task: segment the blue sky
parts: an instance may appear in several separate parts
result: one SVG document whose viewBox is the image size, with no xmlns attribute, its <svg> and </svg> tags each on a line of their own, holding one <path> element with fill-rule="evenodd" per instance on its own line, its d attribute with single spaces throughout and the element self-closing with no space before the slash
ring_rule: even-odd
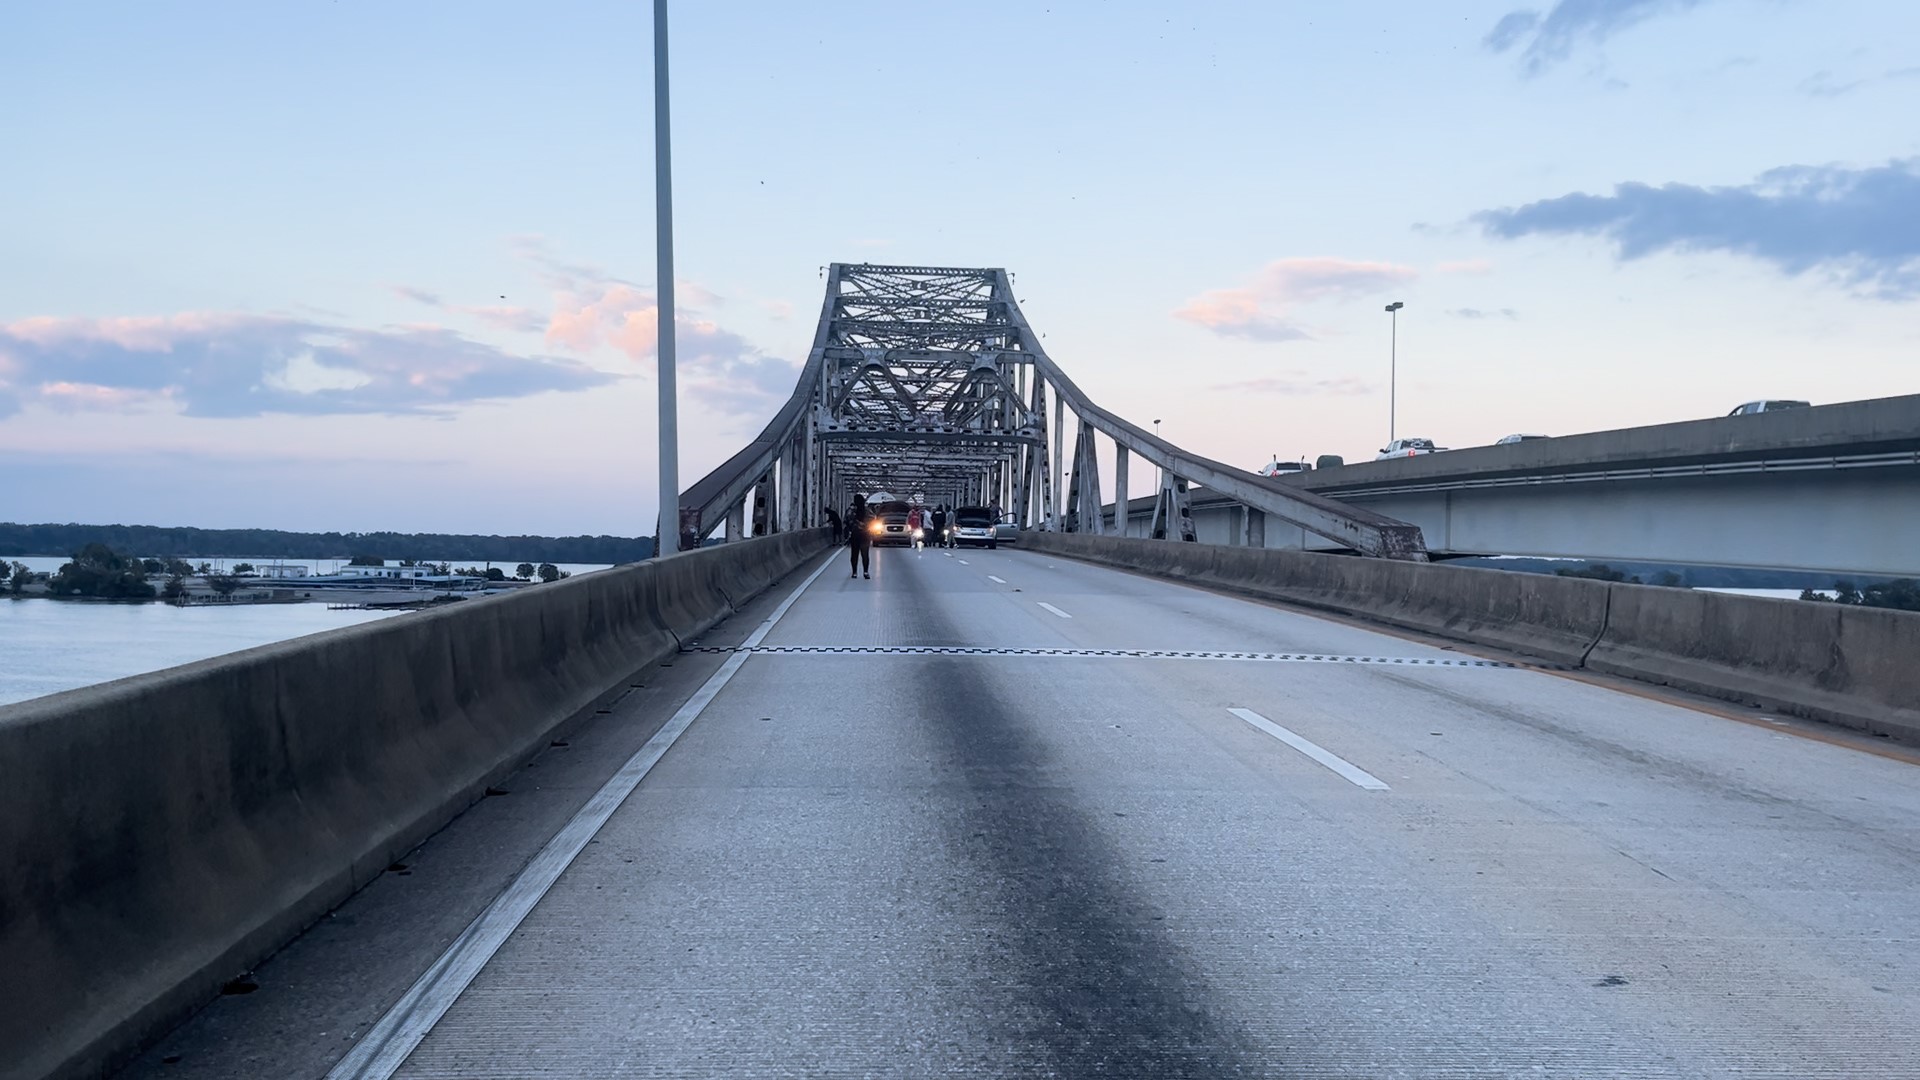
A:
<svg viewBox="0 0 1920 1080">
<path fill-rule="evenodd" d="M 1007 267 L 1050 351 L 1096 399 L 1202 453 L 1255 467 L 1274 455 L 1368 457 L 1387 437 L 1387 300 L 1400 300 L 1399 430 L 1459 447 L 1518 431 L 1570 433 L 1712 415 L 1763 395 L 1835 401 L 1920 391 L 1920 5 L 1866 0 L 1546 0 L 1540 3 L 843 3 L 829 6 L 715 1 L 672 12 L 684 484 L 739 447 L 789 390 L 820 304 L 819 266 L 834 260 Z M 655 519 L 650 15 L 646 4 L 345 3 L 13 5 L 0 31 L 0 519 L 308 528 L 643 534 Z"/>
</svg>

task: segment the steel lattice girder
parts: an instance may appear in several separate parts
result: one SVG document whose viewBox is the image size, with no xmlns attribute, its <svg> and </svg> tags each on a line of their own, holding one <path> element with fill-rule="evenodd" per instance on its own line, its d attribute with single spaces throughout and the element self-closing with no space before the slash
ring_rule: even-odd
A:
<svg viewBox="0 0 1920 1080">
<path fill-rule="evenodd" d="M 1070 408 L 1080 422 L 1174 475 L 1361 553 L 1422 560 L 1426 554 L 1418 528 L 1184 451 L 1093 404 L 1045 353 L 1021 312 L 1005 270 L 838 264 L 831 266 L 813 346 L 793 397 L 756 440 L 681 496 L 682 537 L 690 546 L 721 522 L 727 509 L 781 460 L 801 474 L 790 481 L 832 485 L 807 489 L 819 498 L 838 501 L 855 492 L 924 493 L 935 502 L 967 492 L 989 498 L 995 484 L 1007 484 L 1014 493 L 1012 509 L 1028 513 L 1030 499 L 1045 505 L 1050 519 L 1065 500 L 1049 475 L 1061 462 L 1058 431 L 1050 453 L 1045 400 Z M 1075 450 L 1085 482 L 1073 493 L 1077 519 L 1098 517 L 1097 461 L 1090 442 Z M 783 500 L 811 521 L 817 509 L 794 498 Z"/>
<path fill-rule="evenodd" d="M 846 492 L 924 493 L 932 501 L 950 501 L 997 466 L 1011 463 L 1022 447 L 1039 444 L 1045 429 L 1020 400 L 1016 369 L 1029 363 L 1025 353 L 1008 347 L 1014 334 L 995 292 L 991 270 L 864 266 L 837 266 L 840 294 L 831 298 L 822 369 L 823 391 L 815 406 L 814 437 L 832 475 L 840 478 Z"/>
</svg>

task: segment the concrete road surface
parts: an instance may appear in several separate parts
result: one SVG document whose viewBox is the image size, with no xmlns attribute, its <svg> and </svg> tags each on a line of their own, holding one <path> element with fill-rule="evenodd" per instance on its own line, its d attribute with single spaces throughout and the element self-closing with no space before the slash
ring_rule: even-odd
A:
<svg viewBox="0 0 1920 1080">
<path fill-rule="evenodd" d="M 1920 769 L 1904 761 L 1616 688 L 1310 615 L 1028 552 L 877 550 L 874 580 L 848 580 L 842 552 L 746 654 L 734 651 L 800 583 L 790 579 L 596 726 L 536 762 L 510 796 L 485 802 L 259 972 L 260 992 L 221 1000 L 128 1070 L 127 1076 L 322 1075 L 345 1059 L 357 1075 L 411 1077 L 1920 1077 Z M 717 671 L 732 675 L 573 859 L 521 922 L 497 925 L 498 951 L 464 955 L 474 977 L 434 976 L 417 997 L 402 997 L 593 792 Z M 376 1025 L 400 1001 L 418 1030 Z M 370 1028 L 393 1061 L 371 1067 Z"/>
</svg>

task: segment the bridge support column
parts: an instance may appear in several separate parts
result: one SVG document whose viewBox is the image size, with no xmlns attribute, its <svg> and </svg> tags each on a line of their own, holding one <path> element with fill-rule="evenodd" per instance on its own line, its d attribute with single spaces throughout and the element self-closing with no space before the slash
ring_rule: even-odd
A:
<svg viewBox="0 0 1920 1080">
<path fill-rule="evenodd" d="M 778 497 L 777 479 L 774 472 L 770 471 L 756 483 L 753 493 L 752 528 L 754 537 L 769 535 L 773 528 L 772 517 Z"/>
<path fill-rule="evenodd" d="M 1154 539 L 1174 539 L 1194 542 L 1197 538 L 1191 512 L 1187 482 L 1162 468 L 1160 490 L 1157 496 L 1150 536 Z"/>
<path fill-rule="evenodd" d="M 788 445 L 780 460 L 780 502 L 776 530 L 784 532 L 797 530 L 802 527 L 802 517 L 806 504 L 807 493 L 803 465 L 804 456 L 801 442 L 796 440 Z"/>
<path fill-rule="evenodd" d="M 1065 483 L 1063 475 L 1065 469 L 1064 452 L 1065 396 L 1055 395 L 1051 434 L 1052 448 L 1049 470 L 1050 490 L 1055 493 L 1050 501 L 1049 514 L 1049 527 L 1057 530 L 1062 528 L 1061 517 L 1061 507 L 1066 498 Z"/>
<path fill-rule="evenodd" d="M 727 512 L 725 520 L 725 541 L 729 543 L 736 542 L 744 539 L 745 511 L 745 503 L 736 501 Z"/>
<path fill-rule="evenodd" d="M 1116 443 L 1114 517 L 1114 532 L 1121 537 L 1127 537 L 1130 523 L 1128 501 L 1129 473 L 1129 453 L 1124 444 Z"/>
<path fill-rule="evenodd" d="M 1265 548 L 1265 512 L 1249 507 L 1244 508 L 1245 520 L 1244 542 L 1248 547 Z"/>
</svg>

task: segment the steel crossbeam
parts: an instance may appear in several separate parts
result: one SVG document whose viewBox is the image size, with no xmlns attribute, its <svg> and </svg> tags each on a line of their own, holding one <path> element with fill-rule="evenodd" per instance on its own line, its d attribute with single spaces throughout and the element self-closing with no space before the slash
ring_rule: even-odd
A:
<svg viewBox="0 0 1920 1080">
<path fill-rule="evenodd" d="M 1163 493 L 1149 535 L 1193 539 L 1186 489 L 1194 483 L 1325 539 L 1327 546 L 1394 558 L 1425 558 L 1419 529 L 1183 451 L 1093 404 L 1047 355 L 1021 312 L 1005 270 L 834 263 L 831 267 L 814 341 L 793 396 L 754 441 L 680 496 L 681 547 L 692 547 L 725 523 L 729 539 L 739 531 L 740 503 L 752 492 L 754 531 L 782 531 L 822 524 L 826 507 L 843 508 L 855 493 L 881 493 L 938 505 L 992 504 L 1027 528 L 1125 532 L 1126 521 L 1104 522 L 1096 438 L 1102 434 L 1117 444 L 1116 480 L 1124 484 L 1130 454 L 1160 468 Z M 1070 456 L 1063 440 L 1069 410 L 1079 423 Z"/>
</svg>

